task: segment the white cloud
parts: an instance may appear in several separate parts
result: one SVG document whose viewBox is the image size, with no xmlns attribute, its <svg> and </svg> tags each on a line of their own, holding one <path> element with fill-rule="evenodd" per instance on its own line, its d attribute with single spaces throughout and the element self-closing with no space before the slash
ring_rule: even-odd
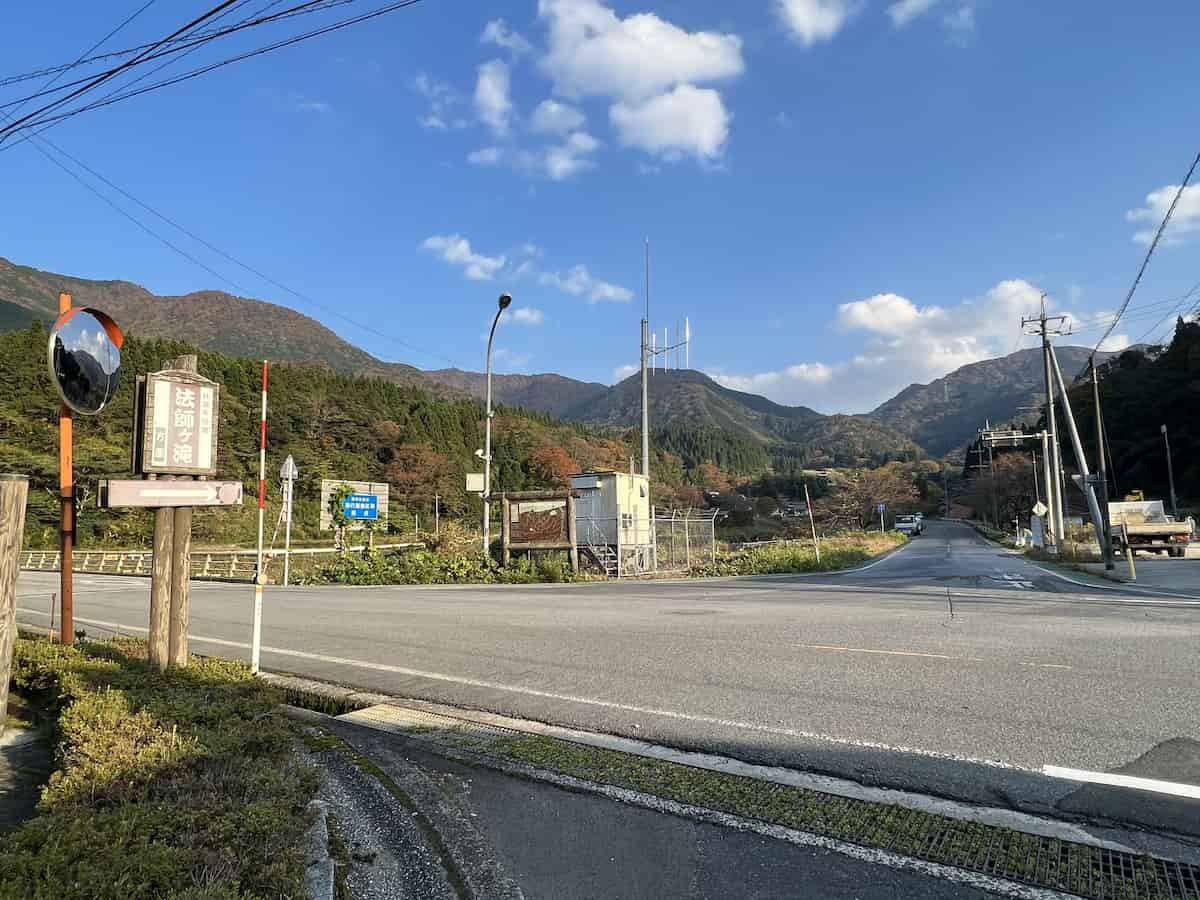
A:
<svg viewBox="0 0 1200 900">
<path fill-rule="evenodd" d="M 579 110 L 572 106 L 552 99 L 546 99 L 540 103 L 533 113 L 530 123 L 532 130 L 539 133 L 564 134 L 580 129 L 585 122 L 585 117 Z"/>
<path fill-rule="evenodd" d="M 586 296 L 590 302 L 610 301 L 625 302 L 632 300 L 634 294 L 629 289 L 594 277 L 583 264 L 571 267 L 565 274 L 557 271 L 538 273 L 538 279 L 541 284 L 559 289 L 574 296 Z"/>
<path fill-rule="evenodd" d="M 943 18 L 943 24 L 950 36 L 950 40 L 955 43 L 966 44 L 975 31 L 975 9 L 973 4 L 970 0 L 957 9 L 946 14 Z"/>
<path fill-rule="evenodd" d="M 474 98 L 475 107 L 480 119 L 498 136 L 506 136 L 510 130 L 510 121 L 512 113 L 512 102 L 510 96 L 510 73 L 508 64 L 501 60 L 493 60 L 479 66 Z"/>
<path fill-rule="evenodd" d="M 1020 334 L 1020 318 L 1037 310 L 1042 292 L 1026 280 L 1016 279 L 999 283 L 980 297 L 964 300 L 957 304 L 920 306 L 899 294 L 885 293 L 839 305 L 834 325 L 847 332 L 865 334 L 866 340 L 860 351 L 839 362 L 806 361 L 778 370 L 747 374 L 719 372 L 712 376 L 730 387 L 762 393 L 778 402 L 807 405 L 823 411 L 867 412 L 911 383 L 927 383 L 962 366 L 1011 352 Z"/>
<path fill-rule="evenodd" d="M 488 166 L 500 164 L 504 156 L 504 149 L 496 146 L 489 146 L 470 152 L 467 156 L 467 161 L 473 165 Z"/>
<path fill-rule="evenodd" d="M 610 117 L 622 144 L 636 147 L 667 159 L 676 159 L 685 154 L 690 154 L 700 159 L 711 159 L 720 155 L 728 136 L 730 117 L 718 92 L 707 88 L 697 88 L 689 84 L 680 84 L 670 91 L 650 98 L 639 103 L 619 102 L 610 108 Z"/>
<path fill-rule="evenodd" d="M 613 370 L 612 375 L 614 383 L 620 382 L 640 372 L 639 366 L 627 364 L 618 367 Z"/>
<path fill-rule="evenodd" d="M 851 0 L 775 0 L 777 11 L 793 38 L 808 48 L 821 41 L 828 41 L 836 35 L 857 10 L 857 4 Z"/>
<path fill-rule="evenodd" d="M 540 64 L 562 96 L 577 98 L 595 96 L 641 100 L 679 84 L 715 81 L 734 77 L 743 73 L 742 41 L 737 35 L 703 31 L 689 32 L 648 12 L 631 15 L 623 19 L 596 0 L 539 0 L 538 8 L 549 29 L 549 49 Z"/>
<path fill-rule="evenodd" d="M 480 38 L 481 43 L 491 43 L 510 51 L 515 55 L 520 55 L 530 52 L 532 48 L 531 44 L 519 33 L 511 29 L 503 19 L 496 19 L 488 22 Z"/>
<path fill-rule="evenodd" d="M 425 73 L 420 73 L 413 79 L 412 88 L 428 101 L 430 106 L 429 112 L 418 120 L 426 130 L 437 130 L 441 131 L 465 127 L 466 121 L 455 112 L 462 99 L 450 85 L 433 78 Z"/>
<path fill-rule="evenodd" d="M 514 309 L 512 314 L 512 318 L 515 322 L 532 326 L 544 324 L 544 313 L 539 309 L 532 307 L 521 307 Z"/>
<path fill-rule="evenodd" d="M 547 146 L 538 150 L 511 149 L 495 146 L 481 148 L 468 154 L 467 159 L 471 164 L 482 166 L 506 165 L 519 172 L 541 175 L 557 181 L 564 180 L 593 167 L 594 163 L 590 156 L 601 144 L 587 132 L 572 132 L 561 143 Z"/>
<path fill-rule="evenodd" d="M 428 238 L 420 245 L 423 249 L 436 253 L 443 261 L 462 268 L 465 276 L 472 280 L 491 280 L 505 264 L 507 258 L 503 255 L 497 256 L 487 256 L 473 252 L 469 240 L 457 234 L 452 235 L 436 235 Z"/>
<path fill-rule="evenodd" d="M 896 27 L 903 27 L 916 18 L 924 14 L 940 0 L 899 0 L 887 7 L 887 12 Z"/>
<path fill-rule="evenodd" d="M 325 101 L 315 100 L 302 97 L 294 97 L 292 101 L 292 107 L 296 112 L 323 114 L 332 111 L 332 105 Z"/>
<path fill-rule="evenodd" d="M 1128 348 L 1132 342 L 1128 334 L 1115 334 L 1110 336 L 1100 343 L 1098 349 L 1102 351 L 1111 352 L 1117 352 Z"/>
<path fill-rule="evenodd" d="M 533 357 L 530 353 L 517 352 L 503 347 L 493 349 L 493 358 L 499 368 L 511 371 L 526 367 Z"/>
<path fill-rule="evenodd" d="M 1150 244 L 1172 201 L 1179 189 L 1179 185 L 1167 185 L 1147 194 L 1144 207 L 1128 211 L 1125 216 L 1129 222 L 1147 222 L 1150 226 L 1135 233 L 1134 240 L 1143 244 Z M 1191 185 L 1184 189 L 1164 235 L 1164 241 L 1173 244 L 1183 243 L 1187 236 L 1200 231 L 1200 185 Z"/>
<path fill-rule="evenodd" d="M 599 142 L 586 132 L 578 131 L 570 134 L 563 143 L 546 148 L 539 161 L 547 176 L 554 180 L 564 180 L 595 165 L 589 157 L 599 147 Z"/>
</svg>

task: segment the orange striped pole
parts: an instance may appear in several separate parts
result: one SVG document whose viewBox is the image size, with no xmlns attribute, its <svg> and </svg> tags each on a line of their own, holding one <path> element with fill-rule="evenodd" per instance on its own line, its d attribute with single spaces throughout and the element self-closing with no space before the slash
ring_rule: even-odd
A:
<svg viewBox="0 0 1200 900">
<path fill-rule="evenodd" d="M 265 481 L 267 418 L 268 374 L 268 362 L 264 360 L 262 366 L 261 410 L 260 425 L 260 464 L 258 490 L 257 558 L 251 644 L 251 671 L 258 674 L 260 667 L 261 635 L 263 592 L 265 577 L 263 562 L 263 548 L 265 505 Z"/>
<path fill-rule="evenodd" d="M 60 639 L 63 644 L 70 645 L 74 642 L 73 615 L 73 552 L 76 511 L 73 471 L 73 416 L 70 408 L 64 401 L 60 406 L 59 430 L 60 442 L 60 498 L 61 512 L 60 535 L 60 586 L 61 612 Z M 72 308 L 72 297 L 70 293 L 60 292 L 58 300 L 58 309 L 61 316 Z"/>
</svg>

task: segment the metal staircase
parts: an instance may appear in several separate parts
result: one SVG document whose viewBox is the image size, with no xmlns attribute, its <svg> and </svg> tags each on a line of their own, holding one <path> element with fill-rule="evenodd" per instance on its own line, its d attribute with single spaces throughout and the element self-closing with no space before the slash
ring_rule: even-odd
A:
<svg viewBox="0 0 1200 900">
<path fill-rule="evenodd" d="M 620 577 L 620 563 L 618 554 L 612 546 L 606 543 L 603 533 L 594 520 L 589 520 L 586 531 L 584 549 L 602 570 L 607 577 Z"/>
</svg>

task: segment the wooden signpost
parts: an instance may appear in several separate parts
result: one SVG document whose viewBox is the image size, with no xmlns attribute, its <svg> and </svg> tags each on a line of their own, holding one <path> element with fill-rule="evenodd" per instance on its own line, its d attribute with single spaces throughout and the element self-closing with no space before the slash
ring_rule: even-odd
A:
<svg viewBox="0 0 1200 900">
<path fill-rule="evenodd" d="M 111 480 L 101 484 L 100 502 L 103 507 L 154 507 L 155 512 L 148 643 L 150 661 L 156 668 L 187 667 L 190 567 L 193 506 L 241 505 L 242 483 L 204 480 L 216 473 L 220 385 L 197 374 L 197 356 L 189 355 L 165 361 L 161 371 L 138 377 L 134 411 L 132 461 L 133 473 L 143 480 Z"/>
</svg>

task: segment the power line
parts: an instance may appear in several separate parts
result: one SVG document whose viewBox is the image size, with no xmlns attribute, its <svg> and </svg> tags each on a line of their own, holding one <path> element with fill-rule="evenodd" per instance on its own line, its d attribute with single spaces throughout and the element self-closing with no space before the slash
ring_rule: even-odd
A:
<svg viewBox="0 0 1200 900">
<path fill-rule="evenodd" d="M 116 103 L 126 99 L 189 80 L 225 66 L 261 55 L 319 36 L 333 32 L 417 4 L 422 0 L 397 0 L 397 1 L 363 14 L 344 20 L 255 49 L 146 86 L 66 111 L 55 115 L 45 116 L 31 124 L 36 125 L 49 125 L 91 110 Z M 4 132 L 0 129 L 0 141 Z"/>
<path fill-rule="evenodd" d="M 253 292 L 228 278 L 184 250 L 125 210 L 64 164 L 38 145 L 43 143 L 115 191 L 206 248 L 266 282 L 306 303 L 355 327 L 408 349 L 456 366 L 455 361 L 443 355 L 411 343 L 346 316 L 336 309 L 290 287 L 220 248 L 135 196 L 80 160 L 47 139 L 36 138 L 31 143 L 47 158 L 124 217 L 158 240 L 174 252 L 234 288 L 244 296 L 250 297 Z"/>
<path fill-rule="evenodd" d="M 1200 153 L 1197 153 L 1175 195 L 1161 223 L 1158 228 L 1126 297 L 1112 323 L 1093 349 L 1094 353 L 1114 330 L 1127 308 L 1142 278 L 1150 260 L 1166 228 L 1183 193 L 1187 187 L 1196 168 L 1200 161 Z"/>
<path fill-rule="evenodd" d="M 146 0 L 146 2 L 90 47 L 82 52 L 71 67 L 77 66 L 89 55 L 126 27 L 152 5 L 157 0 Z M 63 69 L 48 80 L 42 87 L 43 92 L 52 87 L 67 69 Z M 20 110 L 31 98 L 23 99 L 15 110 L 4 118 L 9 118 L 18 114 Z"/>
<path fill-rule="evenodd" d="M 0 78 L 0 88 L 45 76 L 65 72 L 78 67 L 104 61 L 128 56 L 153 46 L 154 41 L 135 46 L 90 56 L 85 55 L 70 63 L 63 63 L 15 75 Z M 185 38 L 179 38 L 166 42 L 166 47 L 185 40 L 196 40 L 226 32 L 222 29 L 210 28 L 194 30 Z M 253 15 L 262 15 L 266 10 L 278 5 L 284 0 L 274 0 L 269 5 Z M 344 3 L 354 2 L 354 0 L 329 0 L 328 5 L 332 7 Z M 83 78 L 66 86 L 82 83 Z M 285 17 L 289 17 L 294 13 L 288 13 Z"/>
<path fill-rule="evenodd" d="M 137 65 L 154 61 L 163 57 L 179 54 L 181 58 L 191 53 L 196 48 L 220 38 L 248 29 L 285 20 L 293 17 L 326 11 L 335 7 L 352 3 L 357 0 L 312 0 L 270 15 L 265 15 L 269 10 L 279 5 L 284 0 L 274 0 L 249 17 L 228 26 L 195 31 L 165 43 L 161 49 L 143 56 Z M 94 76 L 85 76 L 50 90 L 44 88 L 26 97 L 0 105 L 0 109 L 26 102 L 31 99 L 62 91 L 84 83 Z M 93 58 L 98 60 L 110 56 L 121 57 L 155 45 L 145 44 L 136 47 Z M 238 7 L 246 5 L 250 0 L 239 0 L 234 6 L 213 19 L 214 23 L 234 12 Z M 63 70 L 71 68 L 77 64 L 68 64 Z"/>
<path fill-rule="evenodd" d="M 65 96 L 17 119 L 0 129 L 0 142 L 25 123 L 86 93 L 95 87 L 139 63 L 151 50 L 157 48 L 166 42 L 188 32 L 240 0 L 223 0 L 217 5 L 131 59 L 112 68 L 90 80 Z"/>
</svg>

